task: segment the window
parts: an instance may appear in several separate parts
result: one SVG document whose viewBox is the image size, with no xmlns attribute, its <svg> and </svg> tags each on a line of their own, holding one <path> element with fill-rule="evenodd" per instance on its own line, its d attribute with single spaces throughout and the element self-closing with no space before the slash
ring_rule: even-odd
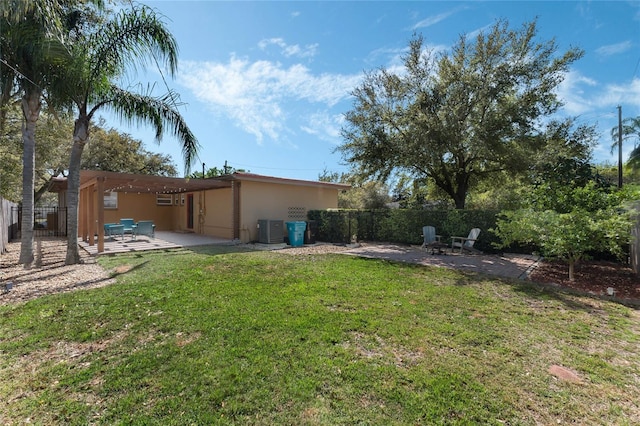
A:
<svg viewBox="0 0 640 426">
<path fill-rule="evenodd" d="M 118 205 L 117 200 L 118 202 L 117 193 L 118 192 L 105 192 L 104 195 L 103 201 L 105 210 L 106 209 L 117 209 Z"/>
<path fill-rule="evenodd" d="M 159 205 L 167 205 L 171 206 L 173 203 L 173 198 L 171 194 L 156 194 L 156 204 Z"/>
</svg>

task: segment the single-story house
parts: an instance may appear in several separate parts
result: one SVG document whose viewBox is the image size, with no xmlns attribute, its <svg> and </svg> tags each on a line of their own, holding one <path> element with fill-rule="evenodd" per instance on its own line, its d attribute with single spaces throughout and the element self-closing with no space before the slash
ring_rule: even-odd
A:
<svg viewBox="0 0 640 426">
<path fill-rule="evenodd" d="M 350 185 L 274 177 L 240 172 L 207 179 L 178 178 L 83 170 L 81 176 L 79 207 L 79 236 L 93 244 L 94 235 L 98 235 L 98 252 L 104 243 L 103 224 L 116 223 L 122 218 L 133 218 L 136 222 L 140 220 L 153 220 L 158 231 L 192 232 L 227 239 L 237 239 L 243 242 L 257 241 L 259 234 L 258 222 L 262 220 L 280 220 L 285 221 L 306 220 L 308 210 L 337 208 L 339 192 L 349 189 Z M 59 206 L 66 206 L 66 182 L 58 182 Z"/>
</svg>

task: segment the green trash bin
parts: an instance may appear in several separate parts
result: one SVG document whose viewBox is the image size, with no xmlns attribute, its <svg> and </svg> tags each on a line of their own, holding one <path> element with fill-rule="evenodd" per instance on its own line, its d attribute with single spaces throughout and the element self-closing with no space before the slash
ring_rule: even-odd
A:
<svg viewBox="0 0 640 426">
<path fill-rule="evenodd" d="M 294 222 L 286 222 L 287 229 L 289 238 L 289 244 L 293 247 L 299 247 L 303 245 L 304 241 L 304 235 L 306 228 L 306 222 L 302 221 L 296 221 Z"/>
</svg>

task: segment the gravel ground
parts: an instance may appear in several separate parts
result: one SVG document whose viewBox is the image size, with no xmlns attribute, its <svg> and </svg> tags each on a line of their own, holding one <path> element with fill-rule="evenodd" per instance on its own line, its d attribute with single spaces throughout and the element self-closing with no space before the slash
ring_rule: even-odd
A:
<svg viewBox="0 0 640 426">
<path fill-rule="evenodd" d="M 65 265 L 66 247 L 66 240 L 42 238 L 34 240 L 34 252 L 35 260 L 31 268 L 26 269 L 18 264 L 21 243 L 16 241 L 8 244 L 6 253 L 0 254 L 0 305 L 27 301 L 45 295 L 105 286 L 115 282 L 103 268 L 97 264 L 94 259 L 81 249 L 80 251 L 83 263 L 76 265 Z M 6 287 L 7 283 L 12 283 L 12 289 L 7 292 Z"/>
</svg>

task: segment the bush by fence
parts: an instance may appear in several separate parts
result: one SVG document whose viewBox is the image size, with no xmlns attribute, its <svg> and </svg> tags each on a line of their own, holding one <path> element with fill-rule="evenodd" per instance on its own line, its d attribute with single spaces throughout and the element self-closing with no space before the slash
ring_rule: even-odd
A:
<svg viewBox="0 0 640 426">
<path fill-rule="evenodd" d="M 338 243 L 348 243 L 355 239 L 359 241 L 379 241 L 409 244 L 421 244 L 423 240 L 422 235 L 422 227 L 428 225 L 434 226 L 438 234 L 443 236 L 443 241 L 450 241 L 450 236 L 462 236 L 466 237 L 471 229 L 476 227 L 482 230 L 475 247 L 485 252 L 496 252 L 491 243 L 498 241 L 497 237 L 488 231 L 495 226 L 498 211 L 482 210 L 423 210 L 388 209 L 384 210 L 314 210 L 308 212 L 308 219 L 317 221 L 318 227 L 317 240 Z"/>
</svg>

